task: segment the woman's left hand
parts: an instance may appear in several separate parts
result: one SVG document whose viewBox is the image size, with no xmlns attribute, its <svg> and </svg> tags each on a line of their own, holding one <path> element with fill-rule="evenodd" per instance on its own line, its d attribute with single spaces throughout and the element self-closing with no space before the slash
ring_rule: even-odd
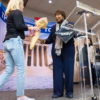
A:
<svg viewBox="0 0 100 100">
<path fill-rule="evenodd" d="M 68 27 L 73 28 L 74 26 L 72 24 L 68 24 Z"/>
</svg>

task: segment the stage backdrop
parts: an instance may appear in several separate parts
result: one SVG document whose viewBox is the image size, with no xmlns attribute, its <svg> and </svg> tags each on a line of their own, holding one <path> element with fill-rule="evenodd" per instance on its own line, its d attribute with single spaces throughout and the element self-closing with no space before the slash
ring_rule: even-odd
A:
<svg viewBox="0 0 100 100">
<path fill-rule="evenodd" d="M 24 48 L 25 59 L 22 60 L 25 60 L 26 73 L 25 88 L 26 89 L 38 89 L 53 88 L 53 84 L 52 71 L 52 63 L 51 50 L 51 46 L 53 45 L 45 45 L 47 44 L 41 45 L 38 41 L 37 43 L 34 49 L 34 50 L 30 51 L 32 50 L 29 49 L 31 37 L 29 37 L 29 31 L 27 32 L 25 32 L 25 38 L 23 46 Z M 5 69 L 5 54 L 3 50 L 3 42 L 2 42 L 4 39 L 6 32 L 6 20 L 7 16 L 6 18 L 5 13 L 6 8 L 2 5 L 2 1 L 0 4 L 0 74 L 2 74 Z M 3 87 L 1 90 L 2 91 L 9 91 L 17 89 L 16 88 L 17 79 L 16 81 L 17 71 L 17 70 L 15 67 L 15 70 L 12 76 L 11 77 Z M 50 33 L 51 27 L 56 23 L 54 22 L 49 22 L 47 26 L 47 29 L 42 29 L 40 35 L 40 37 L 38 38 L 45 39 L 46 39 Z M 31 18 L 24 17 L 25 23 L 34 26 L 35 22 L 34 19 L 29 19 Z"/>
</svg>

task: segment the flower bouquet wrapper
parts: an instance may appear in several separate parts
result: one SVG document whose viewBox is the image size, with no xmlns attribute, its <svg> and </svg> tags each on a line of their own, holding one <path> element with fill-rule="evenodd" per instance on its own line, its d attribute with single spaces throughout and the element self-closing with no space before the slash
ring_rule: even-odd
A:
<svg viewBox="0 0 100 100">
<path fill-rule="evenodd" d="M 41 28 L 39 29 L 43 29 L 47 28 L 47 26 L 48 22 L 47 17 L 43 17 L 43 18 L 38 19 L 40 20 L 35 21 L 35 26 L 37 26 Z M 40 32 L 40 31 L 34 33 L 34 30 L 32 34 L 34 34 L 32 37 L 30 45 L 30 50 L 34 50 L 33 49 L 35 46 L 39 38 Z"/>
</svg>

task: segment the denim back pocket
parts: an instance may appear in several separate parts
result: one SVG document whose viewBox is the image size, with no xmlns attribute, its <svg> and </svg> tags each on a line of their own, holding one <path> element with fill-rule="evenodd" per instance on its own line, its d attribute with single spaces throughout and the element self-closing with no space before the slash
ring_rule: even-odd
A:
<svg viewBox="0 0 100 100">
<path fill-rule="evenodd" d="M 13 40 L 7 40 L 6 42 L 5 40 L 5 45 L 7 50 L 10 51 L 14 50 L 13 49 Z"/>
</svg>

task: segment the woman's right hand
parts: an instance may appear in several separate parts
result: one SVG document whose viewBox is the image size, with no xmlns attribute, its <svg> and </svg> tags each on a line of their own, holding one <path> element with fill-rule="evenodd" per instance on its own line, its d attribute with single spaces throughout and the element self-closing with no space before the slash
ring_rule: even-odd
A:
<svg viewBox="0 0 100 100">
<path fill-rule="evenodd" d="M 28 30 L 30 31 L 31 30 L 36 31 L 34 32 L 40 31 L 40 28 L 36 26 L 32 27 L 33 26 L 28 26 Z"/>
<path fill-rule="evenodd" d="M 34 26 L 32 30 L 36 31 L 34 32 L 40 31 L 40 27 Z"/>
<path fill-rule="evenodd" d="M 46 40 L 43 39 L 39 39 L 40 43 L 41 44 L 45 44 Z"/>
</svg>

